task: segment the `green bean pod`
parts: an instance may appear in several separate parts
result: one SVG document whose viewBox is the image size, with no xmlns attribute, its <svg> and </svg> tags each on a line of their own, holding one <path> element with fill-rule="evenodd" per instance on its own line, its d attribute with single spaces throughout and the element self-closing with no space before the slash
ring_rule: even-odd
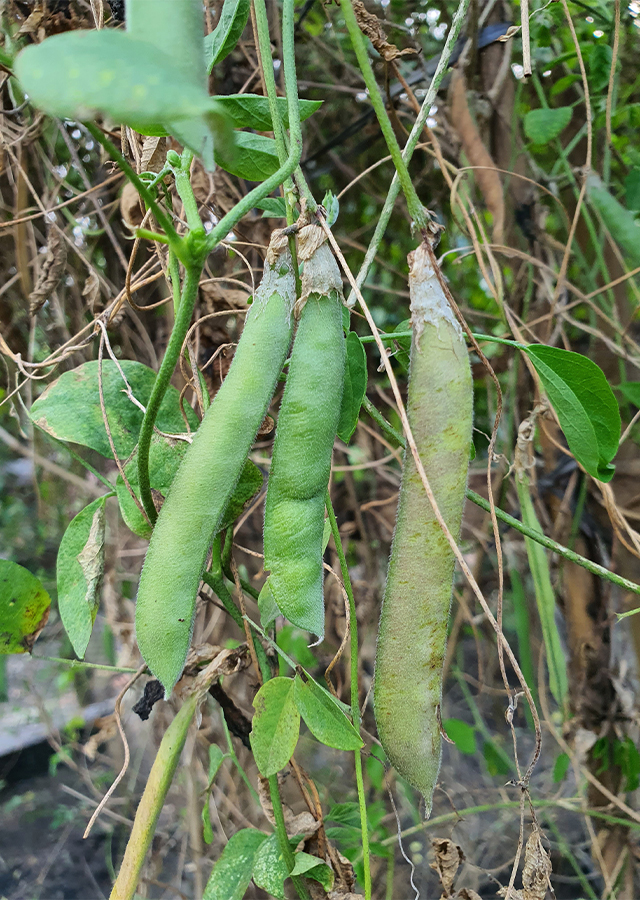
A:
<svg viewBox="0 0 640 900">
<path fill-rule="evenodd" d="M 286 246 L 286 238 L 277 232 L 272 239 L 262 281 L 254 296 L 230 370 L 207 412 L 176 474 L 153 531 L 140 579 L 136 609 L 136 632 L 139 649 L 145 661 L 169 694 L 181 673 L 191 641 L 197 592 L 211 542 L 234 489 L 260 425 L 263 421 L 291 342 L 295 281 L 291 256 Z"/>
<path fill-rule="evenodd" d="M 411 453 L 407 448 L 389 568 L 379 627 L 374 680 L 374 707 L 378 733 L 387 756 L 397 771 L 422 793 L 429 813 L 441 760 L 441 737 L 438 711 L 442 695 L 442 672 L 452 588 L 454 555 L 434 515 Z M 462 329 L 456 320 L 432 266 L 428 249 L 423 245 L 409 256 L 412 327 L 413 331 L 407 406 L 408 418 L 424 469 L 446 524 L 456 540 L 460 533 L 472 432 L 473 391 L 468 354 Z"/>
<path fill-rule="evenodd" d="M 279 610 L 294 624 L 323 638 L 324 632 L 322 545 L 324 526 L 325 496 L 330 474 L 332 451 L 340 414 L 345 364 L 345 341 L 342 323 L 342 293 L 339 269 L 328 244 L 321 244 L 305 262 L 302 297 L 306 301 L 301 313 L 292 352 L 287 380 L 278 419 L 265 506 L 264 540 L 265 568 L 270 570 L 270 586 Z M 311 247 L 302 233 L 299 256 L 305 259 L 305 248 Z M 312 245 L 319 229 L 314 225 L 306 236 Z"/>
</svg>

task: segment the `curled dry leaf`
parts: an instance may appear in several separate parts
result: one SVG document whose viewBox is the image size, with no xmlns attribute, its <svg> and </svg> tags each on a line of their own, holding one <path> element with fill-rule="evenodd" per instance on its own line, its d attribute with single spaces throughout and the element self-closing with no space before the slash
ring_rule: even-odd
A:
<svg viewBox="0 0 640 900">
<path fill-rule="evenodd" d="M 300 840 L 306 840 L 314 835 L 318 830 L 322 823 L 309 812 L 305 811 L 295 815 L 289 806 L 284 802 L 283 809 L 286 829 L 289 836 L 302 836 Z M 258 783 L 258 795 L 263 812 L 271 824 L 275 824 L 273 813 L 273 807 L 271 802 L 268 779 L 260 777 Z M 282 780 L 279 775 L 279 784 Z"/>
<path fill-rule="evenodd" d="M 50 226 L 47 236 L 47 247 L 45 259 L 41 266 L 36 285 L 29 296 L 29 315 L 35 315 L 41 308 L 55 289 L 63 273 L 67 258 L 66 245 L 58 228 Z"/>
<path fill-rule="evenodd" d="M 86 299 L 87 304 L 89 311 L 93 314 L 95 311 L 97 302 L 100 295 L 100 284 L 99 279 L 95 272 L 92 271 L 88 276 L 82 290 L 82 297 Z"/>
<path fill-rule="evenodd" d="M 367 10 L 361 0 L 355 0 L 353 7 L 360 29 L 366 37 L 368 37 L 376 50 L 387 63 L 401 56 L 417 55 L 418 51 L 414 48 L 407 48 L 400 50 L 393 44 L 389 43 L 385 32 L 377 16 Z"/>
<path fill-rule="evenodd" d="M 144 213 L 137 190 L 128 180 L 124 185 L 120 199 L 120 210 L 123 222 L 131 232 L 141 226 L 144 217 Z"/>
<path fill-rule="evenodd" d="M 505 213 L 503 189 L 498 171 L 487 149 L 483 143 L 468 106 L 466 81 L 463 74 L 457 70 L 453 73 L 451 85 L 450 115 L 451 123 L 459 135 L 463 150 L 470 164 L 474 169 L 474 177 L 482 194 L 487 207 L 493 216 L 493 226 L 492 239 L 494 243 L 502 244 L 503 238 Z"/>
<path fill-rule="evenodd" d="M 453 900 L 483 900 L 480 896 L 475 890 L 468 888 L 463 888 L 454 895 Z"/>
<path fill-rule="evenodd" d="M 550 858 L 542 843 L 541 834 L 538 828 L 534 828 L 526 844 L 524 864 L 522 877 L 523 883 L 523 900 L 544 900 L 552 869 Z"/>
<path fill-rule="evenodd" d="M 166 156 L 167 146 L 167 137 L 149 136 L 144 139 L 140 160 L 140 171 L 159 173 L 163 168 Z"/>
<path fill-rule="evenodd" d="M 429 865 L 437 872 L 446 896 L 449 896 L 458 868 L 465 858 L 463 851 L 459 846 L 449 839 L 441 839 L 437 838 L 432 841 L 432 845 L 435 855 L 435 861 Z"/>
</svg>

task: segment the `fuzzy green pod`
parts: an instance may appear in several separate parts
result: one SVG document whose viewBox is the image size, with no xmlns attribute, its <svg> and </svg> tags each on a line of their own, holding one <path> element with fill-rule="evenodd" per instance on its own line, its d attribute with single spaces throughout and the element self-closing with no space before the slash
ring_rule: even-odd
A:
<svg viewBox="0 0 640 900">
<path fill-rule="evenodd" d="M 286 237 L 276 233 L 270 247 L 262 281 L 255 295 L 229 372 L 206 414 L 176 474 L 154 529 L 140 578 L 136 608 L 136 632 L 139 649 L 145 661 L 169 694 L 181 673 L 191 641 L 196 598 L 201 576 L 212 539 L 235 487 L 259 427 L 263 421 L 290 345 L 295 297 L 295 280 L 291 257 L 286 245 Z"/>
<path fill-rule="evenodd" d="M 398 772 L 422 793 L 429 813 L 441 760 L 441 740 L 438 711 L 442 695 L 442 672 L 452 588 L 454 555 L 435 518 L 410 451 L 406 451 L 397 518 L 380 621 L 375 664 L 374 705 L 378 733 L 385 752 Z M 467 348 L 461 328 L 452 312 L 432 266 L 428 248 L 423 245 L 409 256 L 412 325 L 413 331 L 407 407 L 407 414 L 423 466 L 446 524 L 456 540 L 460 533 L 472 432 L 473 389 Z"/>
<path fill-rule="evenodd" d="M 302 296 L 306 301 L 301 313 L 292 352 L 287 380 L 278 419 L 265 507 L 264 543 L 265 569 L 270 570 L 270 586 L 279 610 L 294 624 L 323 638 L 324 632 L 322 546 L 324 527 L 325 496 L 330 474 L 332 451 L 340 414 L 345 364 L 345 341 L 342 323 L 342 295 L 340 273 L 329 246 L 320 242 L 322 233 L 315 224 L 302 230 L 299 255 L 305 260 Z"/>
</svg>

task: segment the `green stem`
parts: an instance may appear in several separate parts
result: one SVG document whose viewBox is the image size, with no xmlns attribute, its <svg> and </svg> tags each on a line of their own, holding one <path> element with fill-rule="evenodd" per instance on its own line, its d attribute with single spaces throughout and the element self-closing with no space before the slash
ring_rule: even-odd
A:
<svg viewBox="0 0 640 900">
<path fill-rule="evenodd" d="M 461 0 L 453 18 L 445 44 L 435 73 L 402 154 L 405 165 L 408 165 L 419 140 L 447 68 L 466 15 L 471 0 Z M 401 186 L 397 171 L 391 184 L 373 236 L 356 280 L 357 286 L 361 288 L 367 276 L 370 267 L 377 253 L 391 216 Z M 351 304 L 351 296 L 346 303 Z"/>
<path fill-rule="evenodd" d="M 140 195 L 166 233 L 169 242 L 179 257 L 183 243 L 176 231 L 170 219 L 158 205 L 155 199 L 144 182 L 133 169 L 125 158 L 115 146 L 97 126 L 90 122 L 85 122 L 84 125 L 95 140 L 102 146 L 123 172 L 131 183 L 135 186 Z"/>
<path fill-rule="evenodd" d="M 270 794 L 275 822 L 275 827 L 284 861 L 288 871 L 291 872 L 295 866 L 294 854 L 287 835 L 281 798 L 278 784 L 277 775 L 271 775 L 268 779 Z M 310 900 L 310 896 L 304 883 L 303 879 L 299 876 L 290 876 L 300 900 Z"/>
<path fill-rule="evenodd" d="M 385 103 L 377 84 L 363 35 L 358 24 L 351 0 L 340 0 L 340 5 L 356 58 L 387 146 L 396 170 L 396 174 L 406 199 L 410 215 L 420 231 L 424 230 L 428 224 L 429 218 L 418 197 L 386 109 Z"/>
<path fill-rule="evenodd" d="M 188 226 L 191 233 L 199 233 L 204 234 L 204 227 L 200 217 L 197 204 L 190 179 L 190 169 L 193 158 L 193 154 L 188 150 L 184 150 L 181 157 L 180 166 L 174 170 L 176 186 L 176 189 L 183 204 Z"/>
<path fill-rule="evenodd" d="M 302 142 L 295 63 L 294 18 L 294 0 L 284 0 L 282 25 L 283 35 L 283 65 L 288 107 L 290 139 L 289 151 L 286 162 L 271 176 L 248 194 L 231 210 L 224 216 L 207 237 L 206 244 L 207 251 L 211 251 L 219 242 L 225 238 L 243 216 L 251 210 L 259 200 L 263 199 L 284 182 L 294 171 L 300 162 L 302 151 Z"/>
<path fill-rule="evenodd" d="M 180 758 L 190 724 L 196 710 L 200 694 L 195 692 L 185 702 L 165 732 L 148 778 L 143 795 L 137 810 L 133 826 L 119 873 L 109 900 L 133 900 L 144 859 L 152 841 L 156 825 Z"/>
<path fill-rule="evenodd" d="M 614 573 L 602 566 L 586 558 L 539 532 L 527 526 L 498 507 L 494 507 L 497 518 L 516 530 L 567 560 L 576 564 L 586 569 L 592 573 L 628 591 L 640 595 L 640 585 Z M 405 437 L 387 421 L 366 396 L 363 402 L 363 407 L 388 435 L 398 442 L 401 447 L 405 447 Z M 470 489 L 466 489 L 467 498 L 487 512 L 491 512 L 491 506 L 487 500 Z M 640 608 L 616 615 L 620 619 L 640 612 Z"/>
<path fill-rule="evenodd" d="M 355 728 L 360 734 L 360 715 L 358 689 L 358 634 L 355 602 L 346 559 L 337 522 L 331 501 L 329 490 L 326 492 L 326 505 L 330 526 L 339 560 L 344 587 L 347 594 L 349 605 L 350 647 L 350 694 L 352 719 Z M 354 752 L 356 780 L 361 824 L 365 898 L 371 900 L 372 893 L 369 841 L 366 802 L 362 771 L 362 764 L 360 750 Z"/>
<path fill-rule="evenodd" d="M 138 473 L 141 499 L 146 513 L 153 525 L 157 519 L 157 513 L 153 502 L 149 477 L 149 453 L 154 425 L 181 351 L 190 323 L 196 299 L 201 271 L 201 265 L 191 265 L 186 267 L 181 298 L 170 339 L 148 402 L 141 427 L 138 445 Z"/>
</svg>

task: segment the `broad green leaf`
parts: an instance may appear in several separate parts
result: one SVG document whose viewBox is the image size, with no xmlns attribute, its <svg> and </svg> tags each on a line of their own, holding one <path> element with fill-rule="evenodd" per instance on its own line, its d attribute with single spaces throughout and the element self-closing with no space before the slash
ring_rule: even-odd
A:
<svg viewBox="0 0 640 900">
<path fill-rule="evenodd" d="M 281 613 L 273 596 L 268 577 L 261 589 L 257 601 L 260 614 L 260 621 L 261 627 L 265 630 L 271 627 L 276 618 L 281 615 Z"/>
<path fill-rule="evenodd" d="M 232 836 L 215 864 L 208 881 L 203 896 L 203 900 L 242 900 L 251 880 L 256 856 L 259 849 L 268 838 L 263 832 L 250 828 L 246 828 L 237 832 Z"/>
<path fill-rule="evenodd" d="M 76 515 L 67 528 L 60 544 L 57 560 L 57 583 L 59 612 L 65 629 L 78 658 L 83 659 L 92 631 L 100 601 L 100 595 L 104 571 L 105 535 L 105 496 L 95 500 Z"/>
<path fill-rule="evenodd" d="M 275 143 L 272 138 L 246 132 L 235 132 L 235 145 L 229 154 L 217 147 L 214 153 L 216 164 L 231 174 L 248 181 L 261 182 L 265 180 L 277 171 L 279 164 Z"/>
<path fill-rule="evenodd" d="M 77 30 L 53 36 L 22 51 L 16 59 L 15 72 L 32 103 L 50 115 L 82 120 L 93 118 L 97 112 L 108 113 L 116 122 L 150 124 L 198 117 L 215 107 L 203 84 L 198 86 L 178 68 L 174 67 L 167 58 L 160 57 L 154 45 L 117 30 L 105 29 L 99 31 Z"/>
<path fill-rule="evenodd" d="M 212 827 L 209 804 L 210 796 L 208 792 L 205 795 L 201 816 L 203 833 L 203 839 L 207 844 L 211 844 L 214 838 L 213 825 Z"/>
<path fill-rule="evenodd" d="M 9 560 L 0 559 L 0 654 L 17 654 L 31 652 L 37 638 L 47 622 L 51 598 L 39 580 L 23 567 Z"/>
<path fill-rule="evenodd" d="M 544 388 L 555 410 L 571 451 L 589 474 L 604 482 L 610 481 L 615 471 L 611 462 L 617 453 L 621 427 L 618 404 L 603 372 L 593 361 L 580 354 L 558 348 L 541 345 L 529 345 L 526 351 L 541 379 Z"/>
<path fill-rule="evenodd" d="M 625 179 L 625 200 L 626 208 L 635 212 L 640 211 L 640 167 L 633 167 Z"/>
<path fill-rule="evenodd" d="M 554 83 L 549 92 L 550 98 L 554 98 L 568 89 L 576 82 L 581 80 L 580 74 L 572 73 L 561 78 L 556 82 Z"/>
<path fill-rule="evenodd" d="M 278 836 L 274 833 L 263 842 L 256 853 L 253 869 L 253 879 L 256 885 L 278 900 L 285 900 L 284 883 L 289 874 L 280 845 Z"/>
<path fill-rule="evenodd" d="M 334 881 L 334 873 L 330 866 L 322 860 L 303 851 L 295 853 L 294 860 L 294 867 L 290 875 L 304 875 L 317 881 L 322 885 L 325 891 L 331 891 Z"/>
<path fill-rule="evenodd" d="M 251 94 L 216 95 L 215 100 L 224 115 L 234 128 L 249 128 L 258 131 L 273 131 L 273 127 L 268 98 L 261 95 Z M 305 120 L 321 107 L 322 101 L 298 99 L 298 103 L 301 122 Z M 278 111 L 285 127 L 289 127 L 288 102 L 285 97 L 277 98 Z"/>
<path fill-rule="evenodd" d="M 166 497 L 171 484 L 181 461 L 189 445 L 185 441 L 168 438 L 155 434 L 152 437 L 149 455 L 149 474 L 151 488 Z M 128 490 L 121 475 L 119 473 L 116 482 L 116 491 L 121 513 L 125 523 L 133 533 L 142 538 L 149 539 L 152 532 L 152 527 L 139 509 Z M 138 456 L 136 451 L 125 466 L 124 471 L 126 478 L 140 501 L 140 495 L 138 477 Z"/>
<path fill-rule="evenodd" d="M 209 74 L 215 64 L 221 61 L 234 49 L 246 26 L 250 11 L 250 0 L 224 0 L 217 27 L 204 39 L 205 58 Z"/>
<path fill-rule="evenodd" d="M 572 107 L 560 107 L 555 109 L 545 108 L 528 111 L 524 118 L 524 130 L 528 139 L 537 144 L 545 144 L 557 137 L 569 123 L 572 117 Z"/>
<path fill-rule="evenodd" d="M 151 11 L 147 0 L 127 0 L 126 19 L 126 32 L 132 38 L 152 44 L 159 52 L 161 58 L 168 58 L 185 79 L 196 86 L 203 88 L 206 84 L 206 70 L 203 38 L 204 26 L 203 8 L 201 0 L 153 0 L 153 7 Z"/>
<path fill-rule="evenodd" d="M 591 89 L 596 95 L 606 89 L 608 85 L 610 75 L 612 58 L 612 49 L 608 44 L 599 42 L 592 45 L 588 54 L 587 63 L 587 70 Z"/>
<path fill-rule="evenodd" d="M 620 391 L 627 401 L 640 408 L 640 382 L 621 382 L 616 389 Z"/>
<path fill-rule="evenodd" d="M 359 749 L 363 746 L 363 742 L 353 725 L 347 718 L 343 711 L 338 707 L 330 694 L 318 685 L 311 681 L 306 683 L 296 674 L 294 681 L 294 696 L 297 709 L 312 734 L 322 743 L 332 748 L 347 751 Z"/>
<path fill-rule="evenodd" d="M 587 178 L 587 196 L 591 204 L 601 217 L 606 227 L 628 261 L 634 267 L 640 266 L 640 224 L 630 210 L 624 207 L 606 188 L 597 174 L 591 172 Z"/>
<path fill-rule="evenodd" d="M 31 407 L 30 417 L 36 425 L 56 439 L 84 445 L 108 458 L 112 455 L 101 411 L 98 381 L 98 361 L 90 361 L 73 370 L 64 373 L 46 389 Z M 112 437 L 119 459 L 125 459 L 134 451 L 144 412 L 127 396 L 126 386 L 114 362 L 106 359 L 102 365 L 102 382 L 105 407 Z M 120 365 L 136 400 L 144 406 L 148 401 L 157 373 L 137 361 L 125 360 Z M 170 385 L 162 402 L 156 423 L 157 429 L 169 433 L 183 433 L 186 429 L 179 405 L 179 392 Z M 195 430 L 198 426 L 198 418 L 190 407 L 184 406 L 191 427 Z"/>
<path fill-rule="evenodd" d="M 297 662 L 307 668 L 314 666 L 316 662 L 315 658 L 308 646 L 309 639 L 308 634 L 290 623 L 279 629 L 276 640 L 277 645 Z M 288 665 L 285 660 L 280 657 L 280 673 L 281 675 L 288 670 Z"/>
<path fill-rule="evenodd" d="M 475 754 L 477 749 L 476 745 L 475 730 L 472 726 L 461 720 L 456 718 L 451 718 L 443 721 L 443 728 L 447 735 L 455 744 L 458 750 L 464 754 L 471 755 Z"/>
<path fill-rule="evenodd" d="M 569 768 L 570 764 L 570 757 L 565 753 L 560 753 L 554 763 L 552 776 L 554 783 L 558 783 L 564 779 Z"/>
<path fill-rule="evenodd" d="M 360 811 L 357 803 L 353 801 L 333 805 L 328 811 L 325 818 L 329 821 L 337 823 L 341 825 L 348 826 L 356 828 L 360 828 Z"/>
<path fill-rule="evenodd" d="M 253 701 L 253 705 L 256 711 L 253 720 L 250 738 L 255 761 L 260 773 L 265 777 L 273 775 L 286 766 L 295 749 L 299 735 L 300 717 L 296 708 L 294 697 L 294 680 L 277 676 L 268 681 L 261 687 Z"/>
<path fill-rule="evenodd" d="M 366 356 L 364 347 L 358 335 L 354 332 L 348 332 L 346 339 L 346 354 L 345 375 L 340 417 L 337 432 L 338 437 L 347 444 L 356 429 L 361 406 L 366 392 L 367 382 L 367 375 Z"/>
<path fill-rule="evenodd" d="M 283 197 L 269 197 L 260 201 L 256 204 L 256 208 L 264 210 L 263 214 L 263 218 L 286 218 L 286 204 Z"/>
</svg>

